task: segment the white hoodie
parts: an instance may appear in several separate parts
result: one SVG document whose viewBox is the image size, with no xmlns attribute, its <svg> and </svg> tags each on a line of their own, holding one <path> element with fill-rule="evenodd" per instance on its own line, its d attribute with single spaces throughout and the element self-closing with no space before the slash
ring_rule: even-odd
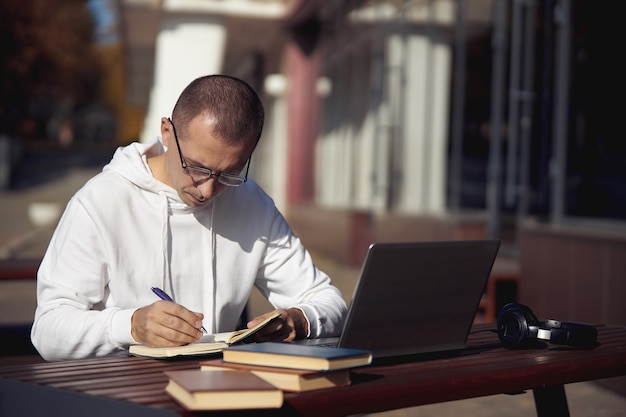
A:
<svg viewBox="0 0 626 417">
<path fill-rule="evenodd" d="M 158 300 L 150 287 L 161 287 L 178 303 L 193 311 L 204 313 L 204 326 L 210 334 L 234 330 L 253 287 L 257 287 L 275 308 L 300 307 L 309 322 L 310 338 L 339 334 L 347 308 L 340 293 L 331 283 L 329 277 L 314 266 L 309 255 L 268 196 L 251 179 L 239 187 L 228 188 L 204 207 L 192 208 L 183 203 L 174 189 L 156 180 L 147 165 L 147 158 L 165 152 L 162 143 L 158 140 L 150 145 L 135 143 L 117 150 L 111 162 L 70 200 L 53 236 L 38 272 L 37 294 L 38 300 L 31 336 L 32 342 L 47 361 L 126 353 L 133 340 L 131 333 L 131 317 L 135 310 Z"/>
</svg>

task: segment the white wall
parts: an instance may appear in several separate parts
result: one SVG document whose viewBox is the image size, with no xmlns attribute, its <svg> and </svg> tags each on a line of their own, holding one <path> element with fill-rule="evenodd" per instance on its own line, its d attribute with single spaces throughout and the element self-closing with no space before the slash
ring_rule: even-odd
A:
<svg viewBox="0 0 626 417">
<path fill-rule="evenodd" d="M 219 73 L 222 68 L 226 34 L 225 30 L 219 19 L 211 18 L 204 15 L 176 15 L 164 14 L 160 31 L 156 41 L 155 73 L 148 110 L 140 140 L 144 142 L 150 141 L 160 134 L 160 117 L 170 117 L 173 108 L 182 90 L 195 78 L 204 75 Z"/>
<path fill-rule="evenodd" d="M 328 46 L 327 74 L 332 80 L 334 93 L 326 102 L 324 126 L 317 148 L 317 202 L 323 206 L 434 215 L 446 213 L 447 159 L 449 106 L 452 54 L 450 34 L 446 28 L 453 24 L 454 9 L 448 0 L 416 4 L 415 10 L 402 15 L 394 13 L 388 3 L 383 11 L 371 11 L 358 15 L 380 27 L 353 38 L 348 31 L 344 39 L 339 34 L 335 43 Z"/>
</svg>

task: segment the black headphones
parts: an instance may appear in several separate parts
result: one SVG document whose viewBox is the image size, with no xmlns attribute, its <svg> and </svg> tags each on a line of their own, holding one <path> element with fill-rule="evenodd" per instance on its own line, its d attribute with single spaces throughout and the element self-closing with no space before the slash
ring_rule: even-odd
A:
<svg viewBox="0 0 626 417">
<path fill-rule="evenodd" d="M 560 345 L 566 345 L 581 348 L 589 348 L 597 346 L 597 329 L 589 325 L 551 320 L 539 321 L 530 308 L 524 305 L 515 303 L 509 303 L 502 308 L 497 317 L 497 330 L 500 341 L 506 348 L 519 348 L 536 346 L 544 341 Z"/>
</svg>

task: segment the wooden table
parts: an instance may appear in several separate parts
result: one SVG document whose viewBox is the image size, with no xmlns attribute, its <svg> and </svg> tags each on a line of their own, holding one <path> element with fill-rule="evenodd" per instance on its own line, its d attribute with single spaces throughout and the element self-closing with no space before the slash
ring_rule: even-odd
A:
<svg viewBox="0 0 626 417">
<path fill-rule="evenodd" d="M 598 347 L 588 350 L 578 350 L 552 345 L 540 349 L 508 350 L 500 346 L 496 334 L 487 330 L 494 325 L 481 325 L 475 327 L 468 340 L 468 347 L 461 356 L 381 363 L 353 370 L 351 386 L 303 393 L 285 393 L 285 403 L 279 414 L 276 410 L 226 414 L 261 415 L 304 415 L 327 416 L 377 412 L 392 409 L 499 394 L 533 390 L 539 415 L 564 416 L 569 415 L 563 384 L 626 375 L 626 329 L 622 326 L 599 326 Z M 54 415 L 53 410 L 64 415 L 164 416 L 189 415 L 162 391 L 166 384 L 165 370 L 198 368 L 198 360 L 163 361 L 129 357 L 110 358 L 5 366 L 0 368 L 0 415 Z"/>
</svg>

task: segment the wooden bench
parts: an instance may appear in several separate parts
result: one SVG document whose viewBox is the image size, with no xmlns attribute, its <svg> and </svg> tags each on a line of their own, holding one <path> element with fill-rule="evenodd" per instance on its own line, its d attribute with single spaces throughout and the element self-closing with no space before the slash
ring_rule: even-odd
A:
<svg viewBox="0 0 626 417">
<path fill-rule="evenodd" d="M 0 260 L 0 281 L 5 280 L 36 280 L 38 270 L 41 260 L 39 259 L 13 259 L 9 260 Z"/>
<path fill-rule="evenodd" d="M 388 360 L 368 366 L 353 369 L 351 373 L 352 385 L 300 393 L 285 393 L 285 405 L 279 410 L 243 410 L 227 415 L 264 416 L 321 416 L 341 416 L 380 412 L 393 409 L 528 390 L 533 390 L 538 416 L 569 416 L 564 384 L 617 376 L 626 374 L 626 331 L 623 326 L 598 326 L 599 347 L 588 350 L 565 349 L 556 347 L 541 349 L 510 350 L 501 347 L 492 325 L 479 325 L 471 331 L 466 352 L 460 356 Z M 164 371 L 179 369 L 199 369 L 197 358 L 166 361 L 123 356 L 17 366 L 0 366 L 0 391 L 4 390 L 4 409 L 18 411 L 23 415 L 37 415 L 61 409 L 68 415 L 84 415 L 86 410 L 98 410 L 101 415 L 164 416 L 191 416 L 163 391 L 168 381 Z M 38 401 L 23 401 L 34 397 Z"/>
</svg>

